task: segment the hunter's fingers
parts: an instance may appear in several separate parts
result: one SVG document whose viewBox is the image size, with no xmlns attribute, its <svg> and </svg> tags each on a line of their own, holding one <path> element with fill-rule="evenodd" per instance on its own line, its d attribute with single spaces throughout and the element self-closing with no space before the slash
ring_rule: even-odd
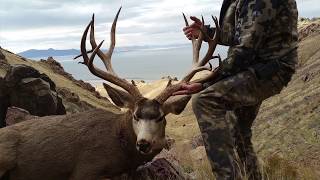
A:
<svg viewBox="0 0 320 180">
<path fill-rule="evenodd" d="M 175 92 L 171 95 L 175 96 L 178 95 L 188 95 L 191 93 L 187 90 L 183 90 Z"/>
<path fill-rule="evenodd" d="M 194 21 L 195 23 L 195 24 L 199 25 L 203 25 L 202 24 L 201 20 L 194 16 L 190 16 L 190 19 Z"/>
<path fill-rule="evenodd" d="M 185 31 L 184 32 L 185 36 L 186 35 L 194 33 L 194 30 L 193 29 L 189 29 Z"/>
<path fill-rule="evenodd" d="M 183 31 L 185 31 L 189 29 L 190 27 L 189 26 L 185 26 L 183 29 Z"/>
</svg>

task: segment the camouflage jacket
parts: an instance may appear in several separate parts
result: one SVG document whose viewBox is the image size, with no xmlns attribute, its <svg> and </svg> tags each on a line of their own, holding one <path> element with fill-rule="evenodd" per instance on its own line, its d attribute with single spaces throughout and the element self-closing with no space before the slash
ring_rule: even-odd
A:
<svg viewBox="0 0 320 180">
<path fill-rule="evenodd" d="M 230 46 L 228 53 L 228 57 L 223 61 L 223 71 L 233 73 L 260 62 L 267 62 L 271 60 L 281 60 L 282 64 L 294 70 L 297 59 L 297 55 L 296 50 L 298 38 L 297 27 L 298 12 L 295 0 L 224 0 L 220 16 L 220 23 L 222 31 L 219 44 Z"/>
</svg>

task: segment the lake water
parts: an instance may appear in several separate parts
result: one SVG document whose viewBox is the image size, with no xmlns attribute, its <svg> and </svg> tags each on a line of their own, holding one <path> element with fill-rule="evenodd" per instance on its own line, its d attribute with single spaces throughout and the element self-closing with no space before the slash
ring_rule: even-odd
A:
<svg viewBox="0 0 320 180">
<path fill-rule="evenodd" d="M 192 57 L 192 50 L 191 45 L 183 47 L 167 49 L 151 49 L 134 51 L 114 53 L 112 59 L 112 64 L 115 71 L 120 77 L 128 79 L 139 80 L 151 81 L 161 79 L 161 77 L 168 76 L 181 78 L 191 67 Z M 73 56 L 57 56 L 53 58 L 61 63 L 64 68 L 67 72 L 72 74 L 76 79 L 81 79 L 94 84 L 102 81 L 100 79 L 91 74 L 86 66 L 82 64 L 77 64 L 82 59 L 73 60 Z M 226 57 L 226 51 L 227 51 L 225 47 L 217 47 L 215 54 L 219 53 L 223 58 Z M 96 57 L 95 64 L 99 67 L 104 69 L 101 61 Z M 212 61 L 213 66 L 217 64 L 216 61 Z M 206 47 L 201 48 L 205 51 Z M 41 59 L 40 57 L 33 59 Z M 42 59 L 46 59 L 48 57 L 42 58 Z M 203 54 L 204 52 L 200 52 Z"/>
</svg>

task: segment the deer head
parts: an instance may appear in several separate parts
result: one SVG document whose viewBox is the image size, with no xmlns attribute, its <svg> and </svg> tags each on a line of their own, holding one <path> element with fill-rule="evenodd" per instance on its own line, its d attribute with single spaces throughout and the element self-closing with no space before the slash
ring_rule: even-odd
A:
<svg viewBox="0 0 320 180">
<path fill-rule="evenodd" d="M 198 40 L 192 39 L 194 57 L 192 70 L 179 82 L 173 85 L 170 80 L 167 86 L 155 99 L 148 99 L 142 96 L 137 87 L 128 81 L 117 76 L 112 67 L 111 60 L 112 55 L 115 45 L 115 37 L 116 25 L 121 9 L 120 7 L 116 15 L 111 28 L 111 42 L 108 51 L 105 53 L 100 50 L 103 41 L 97 45 L 94 33 L 94 15 L 91 21 L 86 27 L 81 40 L 81 55 L 75 57 L 75 59 L 82 56 L 84 61 L 83 64 L 86 65 L 92 74 L 113 84 L 122 88 L 123 90 L 116 88 L 104 83 L 103 85 L 114 104 L 121 108 L 127 108 L 131 112 L 132 126 L 137 138 L 136 143 L 137 150 L 144 154 L 148 154 L 158 148 L 162 148 L 163 143 L 165 140 L 165 131 L 166 121 L 165 116 L 170 113 L 178 115 L 183 111 L 191 97 L 190 95 L 172 97 L 172 94 L 176 91 L 178 91 L 183 83 L 188 83 L 196 73 L 205 70 L 212 71 L 211 76 L 216 72 L 212 70 L 212 67 L 204 66 L 213 58 L 212 55 L 216 46 L 217 40 L 217 32 L 213 39 L 208 38 L 209 48 L 207 53 L 203 59 L 199 62 L 199 53 L 201 46 L 201 44 L 205 36 L 208 36 L 203 27 L 201 29 L 201 34 Z M 107 71 L 104 71 L 94 65 L 93 63 L 96 53 L 104 64 Z M 86 50 L 86 40 L 89 29 L 90 29 L 90 43 L 93 49 L 89 51 Z M 216 18 L 213 18 L 217 27 L 219 26 Z M 197 82 L 200 82 L 205 79 L 197 80 Z M 189 24 L 184 16 L 187 25 Z M 90 57 L 87 53 L 91 53 Z"/>
</svg>

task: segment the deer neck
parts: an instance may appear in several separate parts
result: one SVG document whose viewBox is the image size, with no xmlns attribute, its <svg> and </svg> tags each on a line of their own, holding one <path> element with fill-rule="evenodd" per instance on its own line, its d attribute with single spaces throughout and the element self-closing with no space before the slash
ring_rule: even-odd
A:
<svg viewBox="0 0 320 180">
<path fill-rule="evenodd" d="M 122 120 L 120 124 L 120 129 L 119 136 L 122 147 L 126 150 L 130 150 L 131 151 L 135 150 L 135 145 L 137 137 L 134 132 L 133 126 L 132 123 L 132 113 L 129 109 L 124 115 L 124 117 Z"/>
</svg>

